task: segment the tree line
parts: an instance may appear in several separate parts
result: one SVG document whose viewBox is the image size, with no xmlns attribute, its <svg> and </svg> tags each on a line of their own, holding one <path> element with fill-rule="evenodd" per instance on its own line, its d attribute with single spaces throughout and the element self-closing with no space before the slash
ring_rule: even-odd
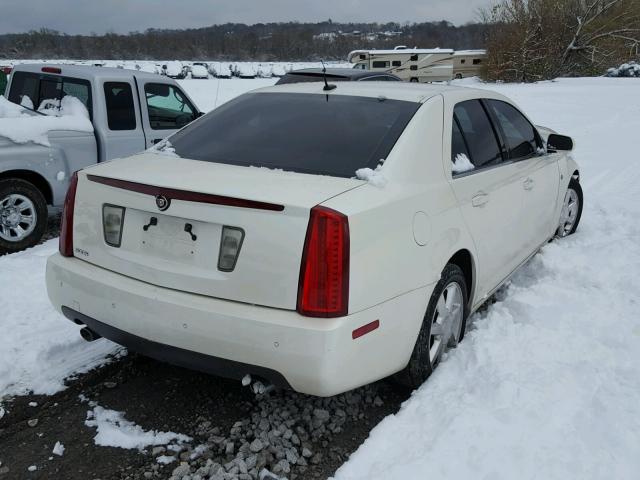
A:
<svg viewBox="0 0 640 480">
<path fill-rule="evenodd" d="M 433 48 L 475 49 L 484 47 L 486 26 L 479 23 L 456 26 L 446 21 L 408 24 L 388 23 L 336 23 L 330 21 L 315 23 L 273 23 L 249 25 L 233 23 L 187 30 L 154 29 L 126 34 L 109 33 L 102 35 L 70 35 L 47 29 L 25 33 L 0 35 L 0 58 L 93 59 L 161 59 L 287 61 L 344 60 L 349 51 L 362 48 L 392 48 L 398 45 L 405 45 L 410 47 Z"/>
<path fill-rule="evenodd" d="M 566 76 L 587 76 L 604 74 L 609 67 L 616 67 L 630 60 L 640 60 L 640 0 L 499 0 L 491 9 L 483 11 L 483 18 L 486 25 L 486 43 L 488 54 L 486 75 L 489 80 L 496 80 L 528 82 Z"/>
</svg>

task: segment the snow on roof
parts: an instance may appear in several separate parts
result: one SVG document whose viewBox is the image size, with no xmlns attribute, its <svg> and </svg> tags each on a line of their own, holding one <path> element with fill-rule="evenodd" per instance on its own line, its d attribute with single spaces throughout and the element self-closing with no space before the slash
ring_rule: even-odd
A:
<svg viewBox="0 0 640 480">
<path fill-rule="evenodd" d="M 462 50 L 456 51 L 454 52 L 454 56 L 469 56 L 478 55 L 478 56 L 482 55 L 486 55 L 486 50 L 482 49 L 479 49 L 475 50 Z"/>
</svg>

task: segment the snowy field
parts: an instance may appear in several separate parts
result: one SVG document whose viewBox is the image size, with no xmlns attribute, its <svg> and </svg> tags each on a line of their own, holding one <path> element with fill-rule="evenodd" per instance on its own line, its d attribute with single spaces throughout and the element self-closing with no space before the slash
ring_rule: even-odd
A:
<svg viewBox="0 0 640 480">
<path fill-rule="evenodd" d="M 386 418 L 335 476 L 337 480 L 374 479 L 422 479 L 433 476 L 449 479 L 567 479 L 638 478 L 640 465 L 640 295 L 640 169 L 637 165 L 637 136 L 640 129 L 640 86 L 635 79 L 596 78 L 563 80 L 532 85 L 482 85 L 470 80 L 462 82 L 500 91 L 515 100 L 535 122 L 574 137 L 586 203 L 577 235 L 547 245 L 499 292 L 497 302 L 473 318 L 465 341 L 447 356 L 431 379 L 413 394 L 397 414 Z M 46 297 L 44 274 L 45 258 L 57 249 L 57 241 L 50 241 L 28 251 L 0 258 L 0 329 L 0 396 L 32 392 L 50 394 L 63 388 L 64 378 L 102 363 L 119 348 L 104 339 L 88 344 L 81 340 L 77 328 L 53 310 Z M 275 79 L 235 80 L 183 80 L 181 84 L 205 111 L 247 90 L 275 83 Z"/>
</svg>

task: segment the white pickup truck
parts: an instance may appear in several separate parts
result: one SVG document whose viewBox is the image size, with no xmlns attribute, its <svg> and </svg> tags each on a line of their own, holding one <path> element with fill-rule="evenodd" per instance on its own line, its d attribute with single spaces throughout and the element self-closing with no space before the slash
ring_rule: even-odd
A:
<svg viewBox="0 0 640 480">
<path fill-rule="evenodd" d="M 175 81 L 165 76 L 124 69 L 66 65 L 32 64 L 16 66 L 11 75 L 4 97 L 0 97 L 0 255 L 17 251 L 35 245 L 43 235 L 47 224 L 48 206 L 61 207 L 72 173 L 92 164 L 130 155 L 147 149 L 201 115 L 194 103 Z"/>
</svg>

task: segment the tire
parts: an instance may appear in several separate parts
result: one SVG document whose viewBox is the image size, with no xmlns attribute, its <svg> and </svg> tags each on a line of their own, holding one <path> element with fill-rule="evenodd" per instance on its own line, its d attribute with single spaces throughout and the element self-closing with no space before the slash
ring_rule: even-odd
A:
<svg viewBox="0 0 640 480">
<path fill-rule="evenodd" d="M 562 238 L 574 234 L 578 227 L 581 217 L 583 206 L 583 193 L 579 182 L 574 178 L 572 178 L 566 191 L 556 233 L 556 237 Z M 573 199 L 577 204 L 571 205 Z"/>
<path fill-rule="evenodd" d="M 33 184 L 21 179 L 5 179 L 0 181 L 0 255 L 17 252 L 36 245 L 43 236 L 47 226 L 48 216 L 47 206 L 44 196 Z M 30 217 L 32 221 L 20 222 L 21 219 Z M 22 218 L 16 217 L 22 213 Z"/>
<path fill-rule="evenodd" d="M 462 74 L 459 73 L 455 75 L 455 79 L 461 79 L 463 78 Z"/>
<path fill-rule="evenodd" d="M 463 339 L 466 327 L 466 322 L 469 311 L 467 286 L 463 272 L 457 265 L 447 264 L 432 294 L 409 362 L 405 369 L 395 375 L 395 380 L 402 385 L 415 389 L 421 385 L 432 373 L 437 366 L 444 352 L 448 348 L 454 347 Z M 435 344 L 432 340 L 431 332 L 435 321 L 440 317 L 438 310 L 438 303 L 445 290 L 450 291 L 451 285 L 456 285 L 461 296 L 461 303 L 458 307 L 462 313 L 458 325 L 451 329 L 456 330 L 445 344 L 440 343 L 439 353 L 432 357 L 431 351 Z M 455 296 L 451 298 L 455 300 Z"/>
<path fill-rule="evenodd" d="M 410 82 L 414 83 L 418 83 L 419 82 L 418 78 L 414 77 L 413 76 L 410 80 Z"/>
</svg>

